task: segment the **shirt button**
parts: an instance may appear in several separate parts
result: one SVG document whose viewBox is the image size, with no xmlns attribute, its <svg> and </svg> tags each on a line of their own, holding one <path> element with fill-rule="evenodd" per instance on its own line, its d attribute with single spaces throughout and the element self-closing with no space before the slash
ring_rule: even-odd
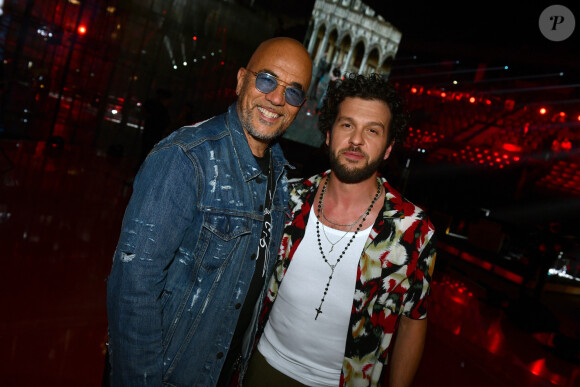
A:
<svg viewBox="0 0 580 387">
<path fill-rule="evenodd" d="M 235 306 L 235 309 L 240 309 L 241 305 L 241 303 L 237 303 Z"/>
<path fill-rule="evenodd" d="M 220 359 L 224 356 L 223 352 L 218 352 L 217 354 L 217 358 Z"/>
<path fill-rule="evenodd" d="M 252 254 L 251 256 L 251 260 L 255 260 L 256 258 L 256 254 Z"/>
</svg>

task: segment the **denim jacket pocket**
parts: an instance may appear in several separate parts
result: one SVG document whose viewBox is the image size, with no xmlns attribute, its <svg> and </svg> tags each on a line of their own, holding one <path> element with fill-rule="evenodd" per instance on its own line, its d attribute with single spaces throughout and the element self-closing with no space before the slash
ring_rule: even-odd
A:
<svg viewBox="0 0 580 387">
<path fill-rule="evenodd" d="M 195 253 L 196 257 L 201 257 L 201 266 L 206 270 L 211 272 L 219 268 L 228 261 L 240 242 L 240 236 L 252 233 L 251 232 L 250 220 L 248 218 L 223 214 L 207 213 L 204 216 L 203 225 L 200 233 L 200 237 L 196 246 Z"/>
</svg>

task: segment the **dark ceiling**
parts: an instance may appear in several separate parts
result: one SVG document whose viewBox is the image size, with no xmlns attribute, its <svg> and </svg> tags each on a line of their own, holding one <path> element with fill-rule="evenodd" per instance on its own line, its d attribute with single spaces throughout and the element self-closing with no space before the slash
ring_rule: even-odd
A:
<svg viewBox="0 0 580 387">
<path fill-rule="evenodd" d="M 404 34 L 398 51 L 401 56 L 409 54 L 438 56 L 442 59 L 453 60 L 464 60 L 499 65 L 512 65 L 522 72 L 531 71 L 558 71 L 575 72 L 575 80 L 580 70 L 580 28 L 576 25 L 576 30 L 571 37 L 561 42 L 554 42 L 545 38 L 540 31 L 538 25 L 539 17 L 543 10 L 554 3 L 545 1 L 525 2 L 491 0 L 483 2 L 448 2 L 447 6 L 444 2 L 422 1 L 409 1 L 401 2 L 377 0 L 364 1 Z M 571 1 L 558 1 L 557 4 L 567 6 L 575 16 L 580 17 L 580 3 Z"/>
</svg>

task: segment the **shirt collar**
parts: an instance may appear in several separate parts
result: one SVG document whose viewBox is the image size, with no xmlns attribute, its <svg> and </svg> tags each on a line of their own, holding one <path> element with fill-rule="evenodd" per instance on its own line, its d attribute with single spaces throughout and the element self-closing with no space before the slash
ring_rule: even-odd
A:
<svg viewBox="0 0 580 387">
<path fill-rule="evenodd" d="M 381 183 L 385 189 L 385 199 L 382 210 L 383 212 L 383 218 L 404 218 L 409 210 L 413 211 L 415 206 L 403 198 L 402 195 L 391 186 L 384 177 L 379 176 Z M 320 174 L 311 177 L 303 182 L 297 189 L 297 193 L 298 197 L 303 197 L 302 195 L 306 193 L 306 191 L 310 191 L 308 197 L 311 201 L 313 199 L 319 184 L 323 177 L 330 173 L 330 169 Z M 296 210 L 301 207 L 302 202 L 293 209 Z"/>
</svg>

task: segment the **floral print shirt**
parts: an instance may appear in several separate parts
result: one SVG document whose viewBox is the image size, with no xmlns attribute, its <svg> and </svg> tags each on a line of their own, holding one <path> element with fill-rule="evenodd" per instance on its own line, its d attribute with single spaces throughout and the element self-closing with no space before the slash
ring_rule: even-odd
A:
<svg viewBox="0 0 580 387">
<path fill-rule="evenodd" d="M 384 205 L 372 228 L 359 262 L 340 382 L 340 386 L 380 386 L 386 372 L 390 344 L 400 315 L 415 319 L 424 319 L 427 315 L 427 303 L 436 253 L 435 246 L 434 229 L 423 210 L 405 199 L 389 185 L 385 178 L 379 178 L 386 191 Z M 304 235 L 309 214 L 319 184 L 328 171 L 296 184 L 290 194 L 291 219 L 286 224 L 274 273 L 269 282 L 269 288 L 261 316 L 260 329 L 261 334 L 283 278 Z"/>
</svg>

